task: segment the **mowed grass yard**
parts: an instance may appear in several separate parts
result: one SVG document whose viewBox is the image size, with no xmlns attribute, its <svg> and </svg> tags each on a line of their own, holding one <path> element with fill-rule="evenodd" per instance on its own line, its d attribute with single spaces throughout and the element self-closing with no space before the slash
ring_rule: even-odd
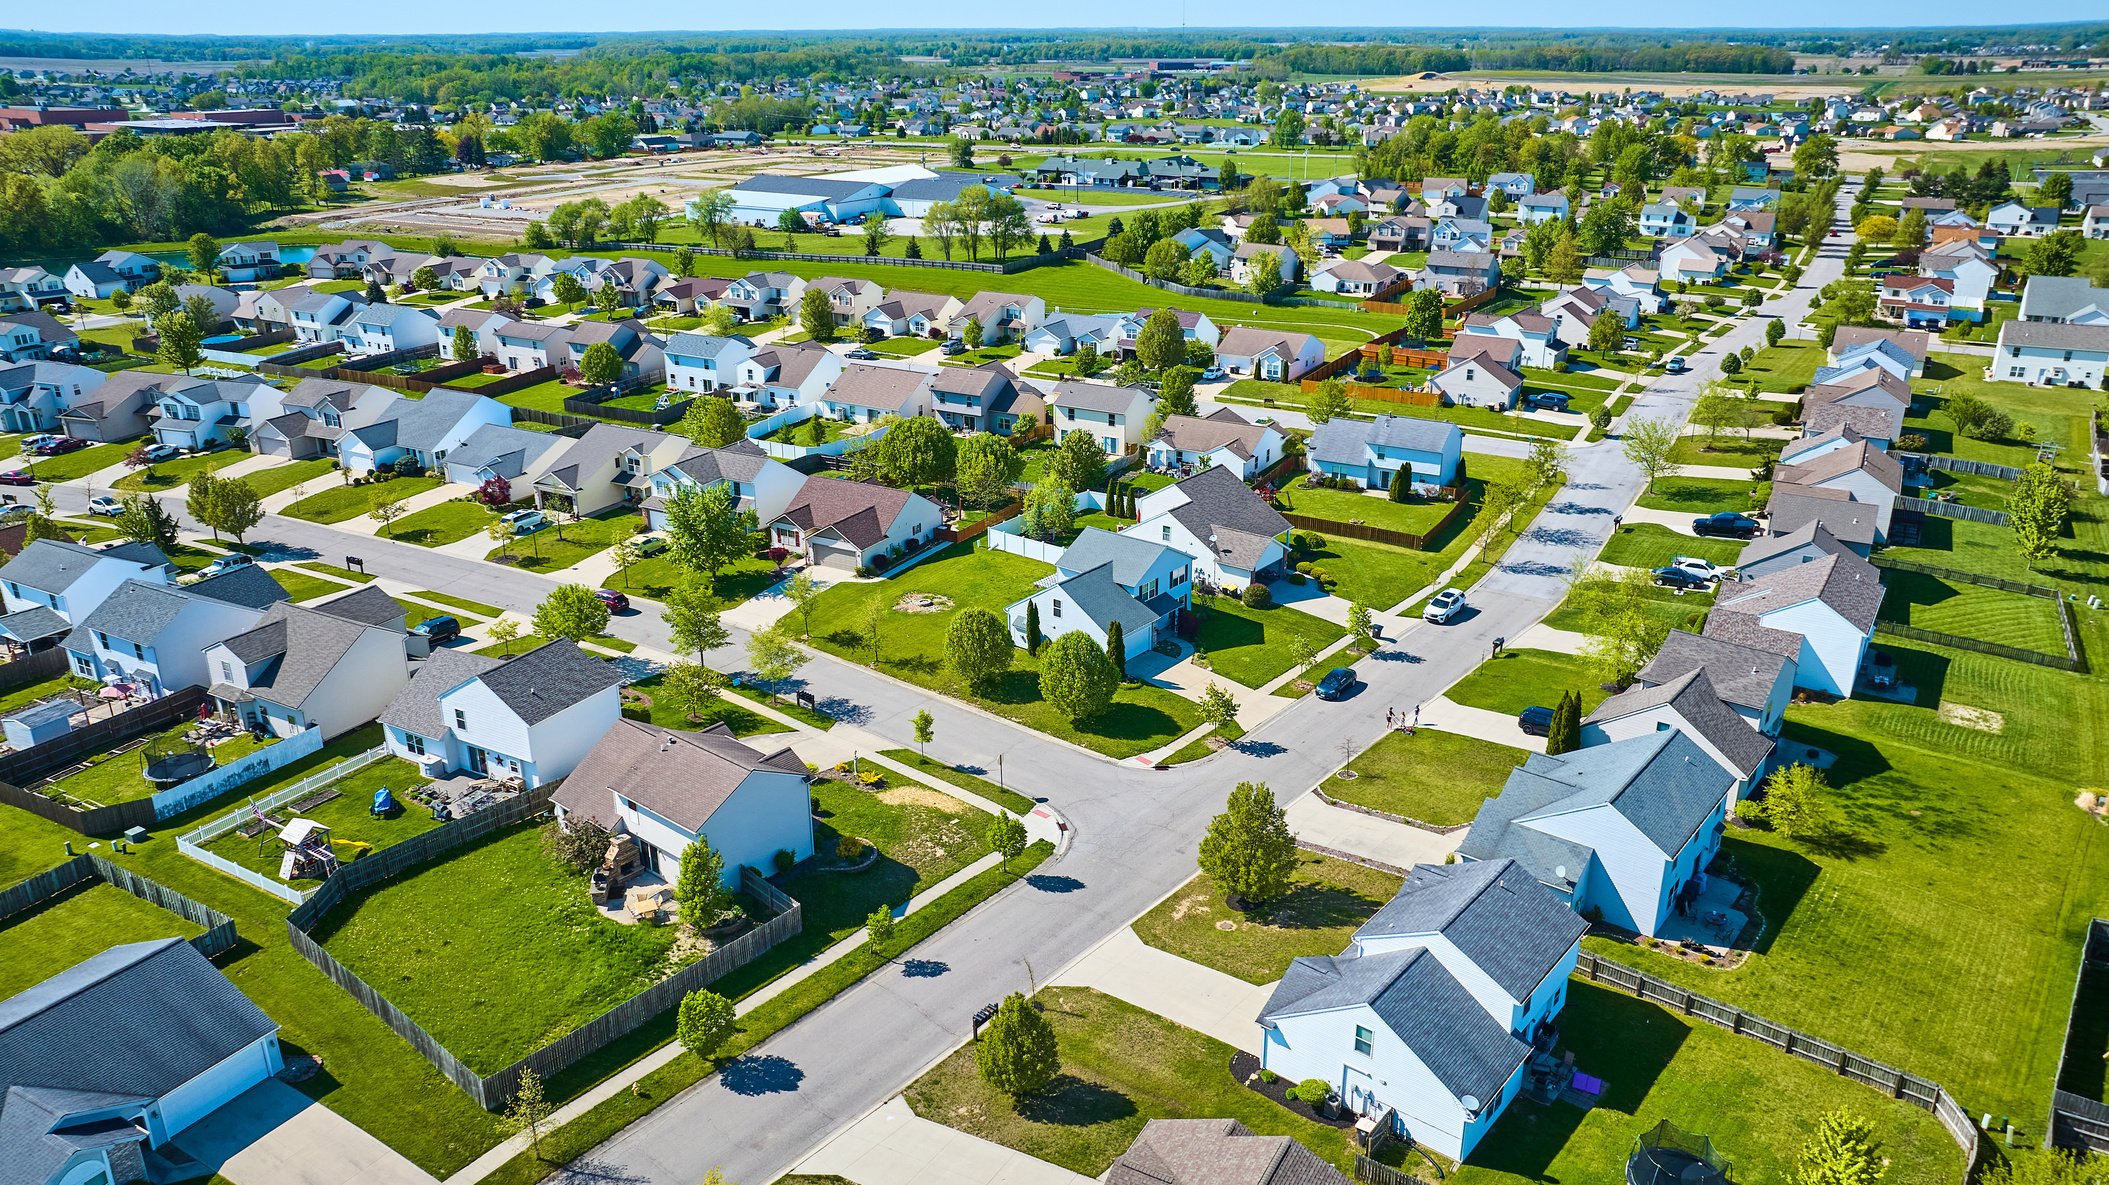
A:
<svg viewBox="0 0 2109 1185">
<path fill-rule="evenodd" d="M 408 800 L 407 792 L 428 780 L 410 762 L 391 758 L 364 767 L 330 784 L 338 796 L 294 813 L 289 805 L 269 813 L 276 819 L 306 818 L 329 827 L 337 856 L 347 862 L 362 855 L 354 845 L 365 844 L 376 852 L 438 826 L 429 809 Z M 215 855 L 276 879 L 283 849 L 274 831 L 257 837 L 244 836 L 238 828 L 214 838 L 204 846 Z M 383 786 L 390 789 L 401 809 L 385 819 L 369 813 L 375 792 Z"/>
<path fill-rule="evenodd" d="M 558 527 L 555 522 L 526 536 L 518 536 L 492 549 L 485 558 L 493 562 L 509 563 L 526 570 L 545 573 L 567 568 L 643 531 L 643 521 L 639 515 L 627 509 L 616 509 Z"/>
<path fill-rule="evenodd" d="M 2010 592 L 2001 589 L 1914 572 L 1891 570 L 1883 572 L 1884 594 L 1882 617 L 1921 628 L 2038 652 L 2063 655 L 2065 647 L 2056 603 L 2049 599 Z"/>
<path fill-rule="evenodd" d="M 194 722 L 185 721 L 149 738 L 148 742 L 115 755 L 103 754 L 91 759 L 88 768 L 64 777 L 46 787 L 46 792 L 71 800 L 104 805 L 147 798 L 155 793 L 155 786 L 144 777 L 145 752 L 154 742 L 164 738 L 181 739 L 191 731 Z M 245 732 L 212 747 L 209 751 L 215 765 L 224 766 L 265 746 Z"/>
<path fill-rule="evenodd" d="M 2029 1142 L 2040 1140 L 2087 920 L 2109 911 L 2109 830 L 2073 805 L 2081 789 L 2109 786 L 2109 681 L 1982 655 L 1883 639 L 1917 704 L 1864 700 L 1792 706 L 1782 747 L 1790 757 L 1809 745 L 1838 755 L 1827 803 L 1833 825 L 1809 841 L 1791 841 L 1766 831 L 1732 831 L 1723 851 L 1757 889 L 1767 934 L 1744 967 L 1724 974 L 1594 938 L 1595 948 L 1660 976 L 1942 1082 L 1970 1113 L 2011 1114 Z"/>
<path fill-rule="evenodd" d="M 1206 653 L 1211 671 L 1255 690 L 1295 666 L 1293 640 L 1300 639 L 1314 654 L 1346 634 L 1344 628 L 1329 621 L 1287 606 L 1275 605 L 1262 609 L 1249 608 L 1233 596 L 1195 597 L 1195 607 L 1199 628 L 1195 643 Z"/>
<path fill-rule="evenodd" d="M 1676 557 L 1685 556 L 1704 559 L 1723 567 L 1733 567 L 1746 545 L 1743 541 L 1715 538 L 1702 538 L 1680 533 L 1656 523 L 1625 523 L 1615 529 L 1599 557 L 1604 564 L 1653 569 L 1670 564 Z"/>
<path fill-rule="evenodd" d="M 480 502 L 453 500 L 405 515 L 388 526 L 386 533 L 389 538 L 428 547 L 436 547 L 455 542 L 483 532 L 499 515 Z"/>
<path fill-rule="evenodd" d="M 1526 760 L 1530 751 L 1468 736 L 1424 727 L 1413 732 L 1390 731 L 1348 765 L 1357 777 L 1329 779 L 1322 788 L 1330 797 L 1439 827 L 1450 827 L 1471 823 L 1485 799 L 1498 793 L 1512 770 Z"/>
<path fill-rule="evenodd" d="M 396 477 L 384 482 L 355 485 L 337 485 L 304 497 L 284 508 L 280 513 L 322 524 L 332 524 L 369 515 L 377 496 L 383 496 L 391 501 L 401 501 L 439 487 L 444 478 L 430 474 L 417 477 Z"/>
<path fill-rule="evenodd" d="M 1364 523 L 1370 526 L 1417 535 L 1429 534 L 1453 508 L 1453 503 L 1414 498 L 1402 503 L 1391 502 L 1386 492 L 1315 487 L 1307 486 L 1309 474 L 1300 474 L 1282 489 L 1279 500 L 1283 507 L 1299 514 L 1344 523 Z M 1471 464 L 1493 470 L 1503 464 L 1521 467 L 1511 459 L 1473 456 Z"/>
<path fill-rule="evenodd" d="M 1564 692 L 1580 691 L 1584 715 L 1608 697 L 1587 658 L 1579 655 L 1523 648 L 1505 649 L 1448 690 L 1446 696 L 1454 702 L 1514 716 L 1531 706 L 1553 707 Z"/>
<path fill-rule="evenodd" d="M 516 826 L 487 842 L 461 849 L 338 907 L 315 933 L 332 955 L 379 990 L 473 1069 L 490 1073 L 586 1022 L 672 970 L 673 926 L 623 925 L 602 918 L 589 902 L 585 876 L 560 865 L 543 850 L 539 825 Z"/>
<path fill-rule="evenodd" d="M 1665 477 L 1657 480 L 1653 491 L 1643 492 L 1635 502 L 1641 507 L 1691 514 L 1695 517 L 1724 510 L 1743 511 L 1762 506 L 1769 495 L 1764 483 L 1738 481 L 1729 479 L 1685 477 Z"/>
<path fill-rule="evenodd" d="M 983 696 L 971 696 L 947 663 L 945 633 L 959 610 L 977 606 L 1001 614 L 1005 607 L 1028 594 L 1050 566 L 1006 553 L 974 550 L 971 544 L 957 544 L 886 581 L 835 584 L 817 598 L 812 616 L 812 646 L 868 665 L 931 690 L 970 699 L 1017 722 L 1119 758 L 1149 751 L 1189 731 L 1200 722 L 1197 705 L 1173 692 L 1145 685 L 1122 687 L 1108 710 L 1097 717 L 1073 724 L 1039 696 L 1036 659 L 1019 648 L 1012 650 L 1013 667 Z M 923 592 L 951 598 L 951 610 L 909 613 L 894 608 L 904 597 Z M 880 606 L 876 659 L 869 643 L 870 608 Z"/>
<path fill-rule="evenodd" d="M 96 445 L 55 456 L 35 458 L 26 467 L 38 480 L 49 483 L 75 480 L 117 464 L 137 448 L 141 441 L 129 441 Z"/>
<path fill-rule="evenodd" d="M 1301 850 L 1288 894 L 1242 913 L 1227 906 L 1222 892 L 1207 874 L 1199 874 L 1133 924 L 1136 933 L 1147 944 L 1259 985 L 1280 979 L 1295 956 L 1336 955 L 1346 947 L 1354 931 L 1397 893 L 1403 879 L 1380 870 Z"/>
<path fill-rule="evenodd" d="M 265 497 L 323 477 L 333 472 L 335 467 L 329 459 L 317 459 L 279 463 L 240 478 L 261 497 Z"/>
<path fill-rule="evenodd" d="M 0 998 L 7 998 L 114 945 L 172 937 L 195 937 L 203 928 L 114 886 L 98 882 L 78 887 L 13 918 L 0 927 Z"/>
<path fill-rule="evenodd" d="M 135 470 L 116 481 L 115 488 L 125 491 L 153 493 L 185 486 L 201 473 L 217 471 L 249 459 L 252 454 L 237 448 L 225 448 L 214 452 L 184 457 Z"/>
</svg>

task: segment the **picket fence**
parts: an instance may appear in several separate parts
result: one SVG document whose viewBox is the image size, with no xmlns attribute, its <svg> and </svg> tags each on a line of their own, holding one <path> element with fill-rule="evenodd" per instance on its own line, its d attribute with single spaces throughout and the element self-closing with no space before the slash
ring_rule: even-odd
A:
<svg viewBox="0 0 2109 1185">
<path fill-rule="evenodd" d="M 265 892 L 297 905 L 305 901 L 313 890 L 305 891 L 235 863 L 208 850 L 204 845 L 236 829 L 254 817 L 250 805 L 217 818 L 177 837 L 178 851 L 184 855 Z M 267 815 L 278 807 L 300 800 L 341 778 L 387 757 L 386 746 L 376 746 L 253 802 L 253 810 Z"/>
</svg>

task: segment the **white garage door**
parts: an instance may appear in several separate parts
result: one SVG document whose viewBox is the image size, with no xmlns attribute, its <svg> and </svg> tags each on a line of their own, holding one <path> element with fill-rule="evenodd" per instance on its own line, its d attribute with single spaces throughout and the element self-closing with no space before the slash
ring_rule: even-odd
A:
<svg viewBox="0 0 2109 1185">
<path fill-rule="evenodd" d="M 816 539 L 810 542 L 811 555 L 816 566 L 853 572 L 860 564 L 858 553 L 847 545 Z"/>
</svg>

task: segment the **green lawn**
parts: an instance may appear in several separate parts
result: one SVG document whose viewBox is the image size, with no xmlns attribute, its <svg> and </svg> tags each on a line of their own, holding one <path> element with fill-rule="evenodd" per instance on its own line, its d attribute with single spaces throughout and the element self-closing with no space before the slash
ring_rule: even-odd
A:
<svg viewBox="0 0 2109 1185">
<path fill-rule="evenodd" d="M 349 587 L 341 583 L 309 574 L 288 566 L 281 566 L 270 569 L 270 574 L 287 592 L 294 602 L 301 603 L 350 591 Z"/>
<path fill-rule="evenodd" d="M 2031 387 L 2016 383 L 1984 381 L 1982 357 L 1936 353 L 1929 356 L 1924 379 L 1914 381 L 1914 413 L 1905 420 L 1906 429 L 1927 437 L 1927 451 L 2023 468 L 2035 459 L 2036 447 L 2017 438 L 1997 441 L 1974 440 L 1957 433 L 1942 409 L 1949 397 L 1959 394 L 1972 394 L 2011 414 L 2017 426 L 2028 423 L 2036 430 L 2039 440 L 2061 445 L 2060 469 L 2084 470 L 2088 453 L 2087 420 L 2090 405 L 2066 390 Z"/>
<path fill-rule="evenodd" d="M 1307 559 L 1324 572 L 1329 591 L 1347 601 L 1365 603 L 1375 609 L 1386 608 L 1435 579 L 1454 558 L 1448 551 L 1432 553 L 1323 535 L 1326 545 L 1312 553 L 1298 552 L 1299 561 Z"/>
<path fill-rule="evenodd" d="M 881 750 L 882 755 L 919 771 L 935 779 L 969 791 L 1006 808 L 1020 816 L 1035 809 L 1035 800 L 1015 791 L 1008 789 L 981 775 L 990 771 L 977 772 L 934 760 L 912 749 Z"/>
<path fill-rule="evenodd" d="M 88 768 L 69 775 L 45 787 L 44 792 L 56 797 L 92 804 L 106 805 L 151 797 L 156 788 L 144 778 L 144 756 L 149 746 L 163 737 L 180 738 L 191 730 L 193 722 L 185 721 L 148 738 L 148 742 L 115 755 L 103 754 L 91 759 Z M 226 765 L 264 746 L 244 732 L 208 750 L 217 765 Z"/>
<path fill-rule="evenodd" d="M 984 834 L 993 817 L 955 798 L 884 771 L 885 789 L 870 791 L 825 777 L 812 783 L 815 852 L 832 858 L 841 837 L 854 836 L 873 843 L 881 853 L 877 864 L 865 871 L 848 874 L 802 870 L 782 885 L 804 907 L 805 933 L 792 941 L 813 954 L 863 926 L 865 920 L 881 903 L 898 909 L 916 893 L 937 883 L 991 852 Z"/>
<path fill-rule="evenodd" d="M 1826 359 L 1826 350 L 1813 340 L 1783 340 L 1779 344 L 1761 348 L 1734 378 L 1738 385 L 1755 379 L 1758 391 L 1779 394 L 1797 394 L 1807 387 Z"/>
<path fill-rule="evenodd" d="M 1228 906 L 1221 891 L 1207 874 L 1199 874 L 1133 924 L 1137 934 L 1146 944 L 1259 985 L 1278 981 L 1296 956 L 1334 955 L 1346 948 L 1355 930 L 1399 891 L 1401 877 L 1344 860 L 1301 850 L 1288 893 L 1242 914 Z"/>
<path fill-rule="evenodd" d="M 132 441 L 96 445 L 60 455 L 35 459 L 27 468 L 38 480 L 49 483 L 75 480 L 122 462 L 142 442 Z"/>
<path fill-rule="evenodd" d="M 0 695 L 0 715 L 12 712 L 28 704 L 66 691 L 73 683 L 73 676 L 62 673 L 47 680 L 18 688 Z M 83 681 L 81 685 L 87 687 L 87 682 Z"/>
<path fill-rule="evenodd" d="M 1762 506 L 1764 499 L 1752 491 L 1763 492 L 1760 483 L 1714 478 L 1664 477 L 1657 480 L 1654 491 L 1643 493 L 1635 503 L 1646 508 L 1691 513 L 1694 517 L 1722 510 L 1746 510 Z"/>
<path fill-rule="evenodd" d="M 1649 584 L 1630 587 L 1622 582 L 1591 580 L 1577 587 L 1543 622 L 1548 627 L 1586 634 L 1592 629 L 1592 599 L 1599 596 L 1618 597 L 1632 595 L 1640 610 L 1658 621 L 1664 629 L 1699 630 L 1714 600 L 1712 592 L 1682 592 Z"/>
<path fill-rule="evenodd" d="M 2042 653 L 2065 654 L 2065 647 L 2056 605 L 2051 600 L 1960 581 L 1951 581 L 1919 573 L 1893 570 L 1882 573 L 1884 586 L 1883 617 L 1923 628 Z"/>
<path fill-rule="evenodd" d="M 1278 501 L 1282 508 L 1298 514 L 1345 523 L 1363 523 L 1375 527 L 1419 535 L 1428 534 L 1452 508 L 1453 503 L 1417 498 L 1401 503 L 1390 502 L 1387 492 L 1309 487 L 1309 474 L 1300 474 L 1281 489 Z M 1472 464 L 1491 463 L 1507 459 L 1475 457 Z"/>
<path fill-rule="evenodd" d="M 200 473 L 217 471 L 250 458 L 251 454 L 241 449 L 226 448 L 209 453 L 187 456 L 135 470 L 116 482 L 115 488 L 130 492 L 158 492 L 186 485 Z"/>
<path fill-rule="evenodd" d="M 402 516 L 387 528 L 388 537 L 422 546 L 435 547 L 461 540 L 482 532 L 498 515 L 479 501 L 453 500 Z"/>
<path fill-rule="evenodd" d="M 1527 649 L 1506 649 L 1448 690 L 1447 697 L 1455 702 L 1513 716 L 1532 706 L 1553 707 L 1563 692 L 1581 691 L 1585 715 L 1607 696 L 1587 659 L 1583 656 Z"/>
<path fill-rule="evenodd" d="M 569 567 L 643 530 L 641 516 L 626 508 L 620 508 L 558 527 L 555 523 L 529 535 L 517 537 L 492 549 L 485 559 L 495 562 L 510 562 L 523 569 L 536 572 L 550 572 Z M 500 561 L 502 556 L 515 557 L 510 561 Z"/>
<path fill-rule="evenodd" d="M 1207 654 L 1210 670 L 1255 690 L 1297 665 L 1291 639 L 1302 639 L 1314 653 L 1345 635 L 1345 629 L 1326 620 L 1292 608 L 1276 605 L 1263 609 L 1249 608 L 1230 596 L 1195 597 L 1195 609 L 1200 629 L 1195 644 Z"/>
<path fill-rule="evenodd" d="M 489 1074 L 582 1024 L 671 971 L 675 927 L 621 924 L 600 917 L 588 898 L 584 876 L 558 864 L 543 850 L 539 826 L 530 822 L 379 886 L 332 912 L 314 934 L 337 959 L 387 996 L 470 1067 Z"/>
<path fill-rule="evenodd" d="M 438 826 L 429 809 L 412 802 L 405 796 L 410 789 L 423 785 L 427 779 L 408 761 L 390 758 L 363 767 L 330 784 L 339 796 L 298 812 L 297 816 L 329 826 L 339 859 L 352 860 L 364 854 L 354 845 L 365 844 L 378 851 Z M 275 879 L 283 849 L 274 832 L 258 837 L 245 837 L 236 829 L 215 838 L 205 846 L 216 855 Z M 383 786 L 392 789 L 402 809 L 386 819 L 369 813 L 374 793 Z M 297 817 L 288 805 L 271 813 L 282 820 Z"/>
<path fill-rule="evenodd" d="M 1616 528 L 1599 557 L 1603 563 L 1628 567 L 1656 568 L 1666 565 L 1679 555 L 1700 558 L 1725 567 L 1733 567 L 1746 545 L 1742 541 L 1686 535 L 1656 523 L 1625 523 Z"/>
<path fill-rule="evenodd" d="M 335 467 L 330 459 L 317 459 L 279 463 L 240 478 L 263 498 L 331 473 Z"/>
<path fill-rule="evenodd" d="M 946 695 L 965 693 L 945 660 L 945 633 L 958 609 L 981 607 L 998 613 L 1027 594 L 1049 566 L 1007 553 L 977 551 L 962 543 L 891 578 L 873 583 L 838 583 L 819 595 L 812 617 L 813 646 L 855 661 L 870 662 L 868 611 L 873 604 L 881 605 L 878 664 L 880 670 Z M 1039 697 L 1035 658 L 1014 650 L 1012 668 L 978 702 L 986 708 L 1037 729 L 1119 758 L 1146 752 L 1176 738 L 1199 723 L 1198 706 L 1172 692 L 1148 686 L 1123 687 L 1108 712 L 1074 725 Z M 953 599 L 953 612 L 903 613 L 892 606 L 909 593 L 936 593 Z"/>
<path fill-rule="evenodd" d="M 1365 417 L 1384 415 L 1439 420 L 1455 423 L 1467 431 L 1477 430 L 1496 434 L 1551 437 L 1566 440 L 1575 438 L 1582 425 L 1555 424 L 1513 415 L 1492 408 L 1459 406 L 1433 407 L 1350 397 L 1349 404 L 1355 414 Z M 1237 379 L 1219 394 L 1224 401 L 1270 407 L 1305 408 L 1310 398 L 1297 385 L 1274 383 L 1256 379 Z M 1577 398 L 1576 406 L 1583 406 L 1583 401 Z"/>
<path fill-rule="evenodd" d="M 192 937 L 202 932 L 200 926 L 111 885 L 98 882 L 79 887 L 0 924 L 0 998 L 7 998 L 114 945 L 172 937 Z"/>
<path fill-rule="evenodd" d="M 473 600 L 425 590 L 412 590 L 407 596 L 434 604 L 462 610 L 489 619 L 493 619 L 506 612 L 501 608 Z"/>
<path fill-rule="evenodd" d="M 1672 449 L 1671 459 L 1681 465 L 1717 467 L 1755 467 L 1769 458 L 1776 458 L 1786 442 L 1778 438 L 1760 437 L 1743 438 L 1735 434 L 1723 433 L 1716 438 L 1704 434 L 1679 436 Z"/>
<path fill-rule="evenodd" d="M 1355 779 L 1331 778 L 1321 788 L 1333 798 L 1443 828 L 1472 822 L 1484 800 L 1500 791 L 1510 772 L 1529 756 L 1529 751 L 1464 735 L 1423 728 L 1411 733 L 1392 730 L 1350 763 Z"/>
<path fill-rule="evenodd" d="M 437 488 L 443 484 L 443 479 L 435 474 L 416 477 L 397 477 L 384 482 L 359 485 L 336 485 L 296 501 L 279 512 L 289 516 L 324 524 L 332 524 L 366 516 L 371 511 L 376 494 L 384 494 L 390 500 L 400 501 Z"/>
<path fill-rule="evenodd" d="M 1258 1135 L 1292 1135 L 1337 1167 L 1352 1166 L 1352 1152 L 1345 1132 L 1299 1116 L 1231 1078 L 1228 1065 L 1232 1049 L 1221 1042 L 1087 988 L 1047 988 L 1037 996 L 1058 1038 L 1062 1070 L 1046 1092 L 1018 1103 L 993 1091 L 979 1078 L 972 1045 L 957 1050 L 911 1085 L 905 1097 L 917 1114 L 1094 1178 L 1104 1172 L 1151 1118 L 1231 1118 Z"/>
<path fill-rule="evenodd" d="M 723 723 L 737 735 L 743 737 L 764 733 L 784 731 L 784 727 L 776 721 L 744 708 L 722 697 L 717 697 L 694 717 L 658 695 L 661 677 L 655 675 L 632 685 L 633 689 L 654 699 L 646 710 L 651 723 L 663 728 L 690 731 L 699 730 L 716 723 Z"/>
<path fill-rule="evenodd" d="M 1791 1181 L 1798 1155 L 1818 1117 L 1843 1106 L 1874 1123 L 1880 1154 L 1888 1160 L 1884 1185 L 1953 1185 L 1960 1165 L 1959 1149 L 1932 1115 L 1780 1051 L 1659 1007 L 1577 980 L 1561 1017 L 1562 1050 L 1574 1053 L 1578 1069 L 1606 1082 L 1599 1104 L 1585 1112 L 1564 1103 L 1543 1106 L 1522 1098 L 1510 1105 L 1469 1161 L 1448 1178 L 1460 1185 L 1523 1185 L 1527 1183 L 1616 1181 L 1636 1139 L 1664 1119 L 1712 1139 L 1719 1153 L 1732 1162 L 1734 1180 L 1754 1182 Z"/>
</svg>

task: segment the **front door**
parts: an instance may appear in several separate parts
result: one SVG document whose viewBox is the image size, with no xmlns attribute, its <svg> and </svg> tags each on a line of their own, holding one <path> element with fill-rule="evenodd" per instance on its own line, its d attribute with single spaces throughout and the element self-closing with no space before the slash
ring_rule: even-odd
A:
<svg viewBox="0 0 2109 1185">
<path fill-rule="evenodd" d="M 477 776 L 485 776 L 488 772 L 488 762 L 486 752 L 479 747 L 471 746 L 467 750 L 467 764 L 470 771 Z"/>
</svg>

